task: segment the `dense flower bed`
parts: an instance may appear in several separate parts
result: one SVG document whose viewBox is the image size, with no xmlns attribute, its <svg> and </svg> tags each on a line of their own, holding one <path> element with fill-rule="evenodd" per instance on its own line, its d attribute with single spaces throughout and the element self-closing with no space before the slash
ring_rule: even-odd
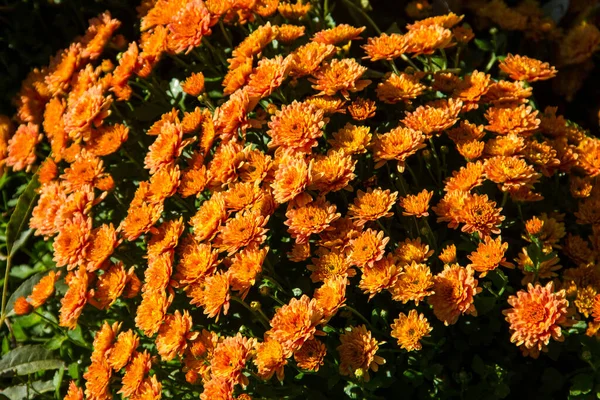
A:
<svg viewBox="0 0 600 400">
<path fill-rule="evenodd" d="M 406 11 L 416 19 L 404 27 L 383 32 L 360 5 L 344 0 L 334 5 L 347 8 L 367 25 L 334 23 L 329 2 L 147 0 L 138 7 L 140 38 L 129 43 L 119 32 L 120 23 L 107 12 L 90 21 L 88 31 L 27 77 L 17 98 L 17 115 L 0 119 L 0 154 L 9 176 L 23 170 L 33 177 L 17 206 L 40 246 L 51 248 L 54 267 L 31 278 L 6 303 L 6 278 L 2 307 L 2 321 L 32 318 L 83 349 L 81 375 L 72 371 L 66 399 L 157 398 L 270 398 L 322 396 L 329 391 L 355 398 L 386 397 L 408 384 L 421 397 L 461 396 L 470 378 L 465 370 L 448 377 L 448 347 L 484 344 L 520 357 L 558 359 L 555 349 L 581 356 L 575 371 L 571 395 L 591 393 L 600 359 L 600 231 L 600 141 L 550 107 L 539 109 L 535 99 L 536 86 L 559 75 L 562 66 L 588 61 L 600 43 L 598 28 L 584 22 L 568 35 L 559 67 L 523 55 L 494 53 L 487 64 L 472 61 L 490 43 L 478 40 L 463 16 L 452 12 L 426 18 L 427 1 L 411 2 Z M 477 11 L 507 30 L 525 30 L 529 35 L 554 33 L 551 20 L 536 16 L 533 2 L 515 10 L 495 0 Z M 493 399 L 508 396 L 504 375 L 510 365 L 499 353 L 496 366 L 472 366 L 476 373 L 493 380 Z M 7 275 L 25 228 L 21 222 L 17 234 L 7 232 Z"/>
</svg>

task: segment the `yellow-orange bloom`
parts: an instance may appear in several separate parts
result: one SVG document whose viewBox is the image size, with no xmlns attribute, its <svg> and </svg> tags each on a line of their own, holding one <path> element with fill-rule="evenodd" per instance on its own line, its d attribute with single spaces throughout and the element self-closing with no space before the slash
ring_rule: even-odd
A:
<svg viewBox="0 0 600 400">
<path fill-rule="evenodd" d="M 199 242 L 212 239 L 215 235 L 220 224 L 225 220 L 227 215 L 223 195 L 217 192 L 213 194 L 211 198 L 203 203 L 195 215 L 190 219 L 190 223 L 194 231 L 195 239 Z"/>
<path fill-rule="evenodd" d="M 500 231 L 499 226 L 506 217 L 500 215 L 502 208 L 496 208 L 496 203 L 488 199 L 487 195 L 476 195 L 470 195 L 465 198 L 461 209 L 458 210 L 458 220 L 466 225 L 462 226 L 462 231 L 471 234 L 477 231 L 482 238 L 493 233 L 497 235 Z"/>
<path fill-rule="evenodd" d="M 390 211 L 396 200 L 398 193 L 396 192 L 392 192 L 388 189 L 384 190 L 380 188 L 369 188 L 366 193 L 358 189 L 357 195 L 352 204 L 348 206 L 348 216 L 356 221 L 356 226 L 362 226 L 369 221 L 375 221 L 381 218 L 389 218 L 394 214 Z"/>
<path fill-rule="evenodd" d="M 32 307 L 36 308 L 42 305 L 51 297 L 54 292 L 55 284 L 61 274 L 54 271 L 51 271 L 46 275 L 33 287 L 31 295 L 27 299 L 29 303 Z"/>
<path fill-rule="evenodd" d="M 32 305 L 30 304 L 24 296 L 19 296 L 14 302 L 13 306 L 13 310 L 16 315 L 24 315 L 30 313 L 33 309 Z"/>
<path fill-rule="evenodd" d="M 188 294 L 192 299 L 189 304 L 198 304 L 204 309 L 204 313 L 210 318 L 216 318 L 217 322 L 222 310 L 225 315 L 228 313 L 230 302 L 230 276 L 226 273 L 218 272 L 213 275 L 206 278 L 204 282 L 193 285 L 188 288 Z"/>
<path fill-rule="evenodd" d="M 262 272 L 262 265 L 269 250 L 269 247 L 260 248 L 255 245 L 246 248 L 234 255 L 230 262 L 227 272 L 230 281 L 231 289 L 240 293 L 240 297 L 244 299 L 248 293 L 249 289 L 255 284 L 257 276 Z"/>
<path fill-rule="evenodd" d="M 314 34 L 313 38 L 311 40 L 315 42 L 334 45 L 338 45 L 338 44 L 353 40 L 360 39 L 359 35 L 367 28 L 363 27 L 357 28 L 347 24 L 339 24 L 333 28 L 325 30 L 320 31 Z"/>
<path fill-rule="evenodd" d="M 477 287 L 478 281 L 474 278 L 473 269 L 469 267 L 464 268 L 456 264 L 445 266 L 443 271 L 434 277 L 433 295 L 428 298 L 429 303 L 432 305 L 435 316 L 446 325 L 451 325 L 456 323 L 460 315 L 464 314 L 468 314 L 476 316 L 477 312 L 473 303 L 475 295 L 479 293 L 482 289 Z"/>
<path fill-rule="evenodd" d="M 143 331 L 146 336 L 152 336 L 158 331 L 161 324 L 163 322 L 166 311 L 172 301 L 173 297 L 171 294 L 168 298 L 165 292 L 151 291 L 142 293 L 142 300 L 137 309 L 135 320 L 136 326 Z"/>
<path fill-rule="evenodd" d="M 265 217 L 257 211 L 246 211 L 244 212 L 238 212 L 234 218 L 227 220 L 224 226 L 220 228 L 219 233 L 215 239 L 214 244 L 221 251 L 227 251 L 229 256 L 236 252 L 243 247 L 249 246 L 253 244 L 261 245 L 266 239 L 266 234 L 268 230 L 265 226 L 270 217 Z"/>
<path fill-rule="evenodd" d="M 107 357 L 107 362 L 115 371 L 119 371 L 128 364 L 138 345 L 139 341 L 137 334 L 130 329 L 128 331 L 119 333 L 117 339 L 112 348 L 108 350 Z"/>
<path fill-rule="evenodd" d="M 395 259 L 391 253 L 380 260 L 375 262 L 372 267 L 368 266 L 363 269 L 361 279 L 359 283 L 359 287 L 364 293 L 369 295 L 369 301 L 377 294 L 386 289 L 391 289 L 396 284 L 401 268 L 397 264 Z"/>
<path fill-rule="evenodd" d="M 423 106 L 418 107 L 415 111 L 406 114 L 406 116 L 402 121 L 407 127 L 417 131 L 423 132 L 427 137 L 431 137 L 434 133 L 438 133 L 451 127 L 458 121 L 458 116 L 461 111 L 463 104 L 462 100 L 451 99 L 446 100 L 438 100 Z"/>
<path fill-rule="evenodd" d="M 201 71 L 197 73 L 192 73 L 186 80 L 181 83 L 182 90 L 187 94 L 191 96 L 197 97 L 204 92 L 204 76 Z"/>
<path fill-rule="evenodd" d="M 356 271 L 350 267 L 346 254 L 339 250 L 334 250 L 330 251 L 324 248 L 320 248 L 317 252 L 318 257 L 310 259 L 313 264 L 308 266 L 307 269 L 312 272 L 310 276 L 312 282 L 324 281 L 329 278 L 346 275 L 350 277 L 356 276 Z"/>
<path fill-rule="evenodd" d="M 317 234 L 325 230 L 331 230 L 330 225 L 333 221 L 339 218 L 341 214 L 336 212 L 336 206 L 326 201 L 324 197 L 320 198 L 298 207 L 289 207 L 286 213 L 287 220 L 283 223 L 288 227 L 288 231 L 298 244 L 308 241 L 311 234 Z"/>
<path fill-rule="evenodd" d="M 278 26 L 277 33 L 277 40 L 285 44 L 290 44 L 300 37 L 304 36 L 306 28 L 305 26 L 300 26 L 288 24 L 283 24 Z M 278 3 L 278 0 L 274 2 L 274 4 Z"/>
<path fill-rule="evenodd" d="M 410 103 L 410 100 L 417 98 L 420 95 L 426 90 L 426 86 L 421 83 L 418 76 L 412 74 L 402 73 L 398 74 L 392 73 L 388 73 L 383 81 L 378 84 L 376 91 L 378 99 L 389 104 L 394 104 L 400 101 Z"/>
<path fill-rule="evenodd" d="M 531 135 L 540 126 L 540 120 L 538 117 L 538 111 L 533 111 L 531 106 L 522 105 L 514 108 L 508 108 L 490 107 L 484 116 L 490 124 L 486 126 L 486 129 L 500 135 L 505 135 L 512 133 L 526 135 Z"/>
<path fill-rule="evenodd" d="M 382 259 L 385 251 L 385 248 L 390 239 L 389 237 L 384 237 L 384 233 L 382 230 L 378 232 L 371 229 L 367 229 L 359 234 L 359 236 L 350 241 L 350 252 L 348 256 L 350 263 L 361 268 L 368 267 L 372 267 L 378 261 Z"/>
<path fill-rule="evenodd" d="M 190 331 L 193 324 L 192 319 L 187 310 L 184 310 L 183 314 L 177 309 L 173 315 L 167 315 L 158 332 L 156 340 L 156 347 L 158 353 L 163 361 L 169 361 L 173 359 L 178 355 L 182 355 L 186 349 L 188 340 L 194 339 L 197 334 Z"/>
<path fill-rule="evenodd" d="M 130 207 L 127 216 L 120 224 L 119 228 L 124 238 L 129 241 L 133 241 L 138 238 L 141 234 L 148 232 L 161 216 L 163 209 L 163 204 L 151 204 L 144 202 L 140 206 Z"/>
<path fill-rule="evenodd" d="M 131 397 L 137 394 L 142 385 L 143 380 L 149 371 L 152 363 L 150 354 L 145 349 L 144 352 L 140 353 L 139 352 L 132 356 L 131 362 L 126 366 L 124 375 L 121 380 L 122 386 L 118 393 L 125 397 Z"/>
<path fill-rule="evenodd" d="M 535 171 L 535 169 L 524 160 L 515 156 L 510 157 L 498 156 L 488 159 L 485 163 L 485 176 L 493 182 L 498 184 L 499 189 L 505 192 L 513 192 L 524 186 L 531 188 L 539 179 L 541 175 Z"/>
<path fill-rule="evenodd" d="M 425 189 L 416 195 L 408 195 L 405 197 L 401 197 L 399 201 L 399 205 L 405 210 L 402 214 L 405 216 L 414 216 L 418 218 L 425 217 L 429 215 L 428 211 L 429 207 L 429 203 L 433 195 L 433 192 L 430 192 Z"/>
<path fill-rule="evenodd" d="M 489 236 L 485 238 L 484 242 L 480 242 L 476 251 L 472 252 L 468 257 L 471 262 L 468 266 L 481 273 L 480 277 L 484 277 L 489 272 L 501 265 L 508 268 L 514 268 L 514 265 L 506 261 L 504 254 L 508 247 L 508 243 L 503 243 L 500 237 L 493 239 Z"/>
<path fill-rule="evenodd" d="M 318 307 L 322 310 L 324 321 L 327 321 L 336 314 L 341 307 L 345 305 L 345 300 L 346 288 L 348 283 L 346 275 L 337 275 L 326 278 L 323 282 L 323 285 L 315 290 L 313 298 L 317 301 Z"/>
<path fill-rule="evenodd" d="M 295 4 L 289 3 L 280 3 L 277 8 L 279 13 L 286 19 L 294 19 L 292 20 L 300 19 L 306 15 L 311 10 L 311 6 L 310 2 L 305 4 L 304 5 L 302 0 L 298 0 Z"/>
<path fill-rule="evenodd" d="M 192 238 L 188 237 L 184 241 L 179 249 L 180 253 L 179 262 L 176 269 L 176 274 L 175 278 L 182 284 L 186 285 L 200 281 L 206 276 L 212 275 L 217 265 L 218 251 L 212 247 L 209 243 L 199 243 Z"/>
<path fill-rule="evenodd" d="M 248 383 L 248 378 L 241 373 L 245 366 L 246 362 L 251 357 L 251 352 L 256 342 L 256 339 L 247 338 L 242 336 L 240 332 L 236 334 L 238 335 L 224 338 L 216 347 L 214 351 L 213 356 L 210 362 L 211 372 L 211 378 L 223 379 L 233 385 L 240 384 L 245 387 Z"/>
<path fill-rule="evenodd" d="M 315 299 L 310 299 L 304 294 L 300 299 L 292 298 L 289 303 L 278 309 L 270 322 L 271 328 L 266 334 L 271 338 L 281 343 L 286 351 L 297 351 L 308 340 L 312 339 L 314 335 L 320 333 L 316 328 L 322 319 L 323 315 L 322 310 L 319 308 Z"/>
<path fill-rule="evenodd" d="M 456 250 L 456 245 L 452 244 L 445 247 L 438 256 L 439 260 L 446 264 L 456 263 L 457 259 Z"/>
<path fill-rule="evenodd" d="M 283 82 L 287 76 L 291 63 L 293 59 L 291 55 L 284 58 L 280 55 L 270 59 L 265 58 L 260 60 L 257 66 L 249 77 L 245 90 L 251 98 L 264 98 L 271 95 Z"/>
<path fill-rule="evenodd" d="M 376 112 L 377 107 L 374 100 L 368 99 L 361 97 L 357 97 L 347 108 L 348 112 L 353 119 L 357 121 L 363 121 L 370 118 L 374 117 Z"/>
<path fill-rule="evenodd" d="M 515 295 L 509 297 L 508 302 L 513 308 L 502 311 L 510 325 L 511 337 L 511 342 L 521 347 L 524 355 L 537 358 L 541 351 L 547 351 L 547 346 L 551 338 L 558 341 L 563 341 L 561 326 L 568 324 L 567 317 L 568 313 L 567 308 L 569 304 L 565 297 L 566 293 L 564 289 L 555 293 L 553 282 L 549 282 L 546 286 L 528 284 L 527 291 L 521 290 Z"/>
<path fill-rule="evenodd" d="M 362 90 L 372 82 L 369 80 L 361 80 L 360 77 L 366 72 L 367 68 L 360 65 L 353 59 L 346 58 L 341 60 L 334 59 L 329 63 L 325 63 L 322 68 L 313 73 L 314 78 L 308 80 L 314 83 L 313 88 L 319 91 L 319 95 L 334 95 L 339 91 L 345 98 L 349 99 L 349 92 L 357 92 Z"/>
<path fill-rule="evenodd" d="M 408 128 L 397 127 L 386 133 L 377 135 L 373 144 L 373 156 L 375 163 L 375 168 L 381 167 L 389 160 L 398 160 L 398 171 L 403 173 L 405 164 L 407 158 L 426 146 L 424 142 L 425 137 L 422 132 Z"/>
<path fill-rule="evenodd" d="M 280 383 L 284 378 L 284 366 L 287 364 L 286 353 L 284 348 L 278 341 L 267 338 L 264 342 L 260 343 L 256 346 L 256 353 L 253 359 L 253 363 L 257 368 L 259 377 L 265 380 L 270 380 L 275 373 Z"/>
<path fill-rule="evenodd" d="M 317 145 L 317 139 L 323 135 L 322 128 L 325 124 L 324 119 L 324 112 L 313 105 L 302 102 L 294 101 L 289 105 L 285 106 L 273 116 L 268 125 L 270 129 L 267 133 L 272 139 L 269 143 L 269 147 L 274 147 L 281 146 L 295 150 L 309 152 L 311 148 Z"/>
<path fill-rule="evenodd" d="M 419 20 L 412 24 L 407 25 L 407 29 L 412 30 L 424 26 L 440 26 L 448 29 L 453 27 L 462 21 L 464 15 L 459 16 L 452 12 L 448 13 L 448 14 L 431 17 Z"/>
<path fill-rule="evenodd" d="M 88 295 L 87 291 L 88 285 L 88 276 L 85 268 L 81 267 L 77 271 L 69 273 L 65 279 L 69 287 L 61 301 L 61 306 L 59 320 L 59 325 L 71 329 L 75 329 L 77 325 L 77 321 L 88 299 Z"/>
<path fill-rule="evenodd" d="M 420 264 L 412 260 L 411 263 L 404 266 L 394 286 L 389 289 L 392 295 L 392 299 L 396 301 L 401 301 L 404 305 L 409 301 L 414 301 L 417 306 L 426 297 L 433 294 L 432 288 L 434 283 L 430 268 L 425 264 Z"/>
<path fill-rule="evenodd" d="M 426 55 L 433 54 L 436 50 L 446 48 L 452 46 L 452 33 L 450 30 L 438 25 L 421 25 L 409 30 L 405 37 L 407 44 L 406 53 L 413 53 L 413 57 L 424 54 Z"/>
<path fill-rule="evenodd" d="M 294 359 L 300 368 L 317 372 L 324 363 L 324 359 L 327 351 L 326 345 L 317 339 L 312 339 L 305 342 L 301 348 L 294 353 Z"/>
<path fill-rule="evenodd" d="M 420 340 L 424 337 L 428 336 L 432 329 L 427 320 L 423 314 L 418 314 L 415 309 L 409 311 L 408 315 L 401 313 L 391 326 L 391 336 L 397 339 L 397 342 L 400 347 L 408 351 L 419 350 L 422 348 Z"/>
<path fill-rule="evenodd" d="M 370 381 L 369 370 L 377 371 L 380 365 L 384 365 L 386 360 L 381 357 L 376 355 L 379 347 L 379 342 L 371 336 L 371 332 L 366 329 L 364 324 L 359 326 L 351 327 L 349 331 L 344 332 L 340 337 L 341 345 L 337 347 L 340 357 L 340 363 L 339 370 L 341 375 L 353 377 L 359 376 L 366 382 Z"/>
<path fill-rule="evenodd" d="M 282 204 L 294 199 L 305 190 L 309 183 L 312 166 L 312 161 L 309 165 L 303 156 L 294 155 L 288 152 L 280 163 L 275 173 L 275 179 L 271 186 L 273 190 L 273 195 L 276 202 Z"/>
<path fill-rule="evenodd" d="M 392 60 L 401 56 L 408 51 L 408 42 L 406 36 L 404 35 L 393 33 L 389 35 L 384 33 L 383 32 L 380 36 L 367 38 L 367 44 L 362 46 L 366 53 L 366 57 L 372 61 L 384 60 Z"/>
<path fill-rule="evenodd" d="M 370 132 L 370 128 L 366 126 L 356 126 L 346 122 L 345 126 L 333 134 L 333 139 L 328 140 L 329 144 L 331 144 L 332 148 L 342 150 L 344 153 L 352 155 L 365 153 L 370 143 L 372 135 Z"/>
<path fill-rule="evenodd" d="M 311 171 L 311 183 L 309 187 L 320 191 L 322 195 L 332 192 L 352 188 L 349 184 L 355 177 L 354 171 L 357 160 L 353 160 L 352 156 L 343 149 L 336 150 L 332 149 L 325 155 L 318 155 L 314 158 Z"/>
<path fill-rule="evenodd" d="M 293 59 L 290 74 L 298 78 L 307 75 L 313 74 L 319 67 L 322 62 L 334 54 L 336 49 L 335 46 L 316 42 L 311 42 L 301 46 L 292 53 Z"/>
<path fill-rule="evenodd" d="M 463 111 L 468 111 L 478 108 L 478 103 L 483 95 L 487 93 L 491 79 L 489 75 L 476 70 L 471 73 L 466 75 L 463 80 L 458 85 L 453 92 L 452 96 L 463 101 Z"/>
<path fill-rule="evenodd" d="M 509 75 L 512 80 L 523 80 L 528 82 L 532 82 L 542 80 L 546 80 L 555 77 L 557 72 L 555 68 L 548 63 L 524 56 L 518 55 L 513 55 L 509 53 L 499 64 L 499 68 L 504 72 Z"/>
<path fill-rule="evenodd" d="M 413 261 L 417 263 L 424 263 L 434 252 L 433 250 L 429 250 L 429 246 L 425 243 L 422 242 L 420 236 L 414 240 L 407 238 L 402 242 L 398 243 L 398 246 L 394 252 L 394 254 L 398 259 L 401 265 L 411 264 Z"/>
</svg>

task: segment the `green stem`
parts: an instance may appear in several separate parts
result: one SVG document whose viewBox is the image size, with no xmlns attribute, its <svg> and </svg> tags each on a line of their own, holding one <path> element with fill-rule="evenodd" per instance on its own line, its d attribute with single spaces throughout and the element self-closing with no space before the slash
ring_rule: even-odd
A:
<svg viewBox="0 0 600 400">
<path fill-rule="evenodd" d="M 343 2 L 352 8 L 359 13 L 362 17 L 366 19 L 367 21 L 377 33 L 380 36 L 382 32 L 377 25 L 364 10 L 352 2 L 348 0 L 342 0 Z"/>
<path fill-rule="evenodd" d="M 409 64 L 412 67 L 417 71 L 421 71 L 421 70 L 409 57 L 404 54 L 401 55 L 402 60 Z"/>
<path fill-rule="evenodd" d="M 268 330 L 269 328 L 269 322 L 265 315 L 263 314 L 261 310 L 256 310 L 259 312 L 257 312 L 244 301 L 238 297 L 236 296 L 231 296 L 230 299 L 240 304 L 252 313 L 253 315 L 258 316 L 258 320 L 260 321 L 264 328 Z"/>
<path fill-rule="evenodd" d="M 384 232 L 389 239 L 390 235 L 389 231 L 385 228 L 380 219 L 378 219 L 377 222 L 378 224 Z"/>
<path fill-rule="evenodd" d="M 398 75 L 400 75 L 400 73 L 393 60 L 390 60 L 389 62 L 390 66 L 395 74 Z"/>
<path fill-rule="evenodd" d="M 437 253 L 437 241 L 436 241 L 434 233 L 429 224 L 428 221 L 427 217 L 424 217 L 424 222 L 428 232 L 428 236 L 430 236 L 431 244 L 435 252 Z"/>
<path fill-rule="evenodd" d="M 502 201 L 500 207 L 503 209 L 507 201 L 509 194 L 508 190 L 503 193 L 503 196 Z"/>
<path fill-rule="evenodd" d="M 430 136 L 429 141 L 430 145 L 433 156 L 436 162 L 436 169 L 437 179 L 439 183 L 440 187 L 442 183 L 442 178 L 441 163 L 439 158 L 432 138 Z"/>
<path fill-rule="evenodd" d="M 11 261 L 12 255 L 8 252 L 6 260 L 6 265 L 3 285 L 2 298 L 1 308 L 0 315 L 0 326 L 2 326 L 6 318 L 6 305 L 8 298 L 8 286 L 9 274 L 11 267 Z"/>
<path fill-rule="evenodd" d="M 219 26 L 223 35 L 224 35 L 229 47 L 233 50 L 233 46 L 232 39 L 229 34 L 225 28 L 223 23 L 222 20 L 219 20 Z"/>
</svg>

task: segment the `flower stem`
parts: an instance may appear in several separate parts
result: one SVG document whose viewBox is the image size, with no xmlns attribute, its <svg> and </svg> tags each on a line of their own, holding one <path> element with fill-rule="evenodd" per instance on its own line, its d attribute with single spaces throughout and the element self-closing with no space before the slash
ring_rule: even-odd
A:
<svg viewBox="0 0 600 400">
<path fill-rule="evenodd" d="M 248 310 L 254 315 L 258 317 L 258 319 L 261 323 L 265 329 L 269 329 L 269 322 L 265 315 L 263 314 L 261 310 L 255 310 L 251 307 L 243 300 L 236 296 L 231 296 L 230 299 L 240 304 Z"/>
</svg>

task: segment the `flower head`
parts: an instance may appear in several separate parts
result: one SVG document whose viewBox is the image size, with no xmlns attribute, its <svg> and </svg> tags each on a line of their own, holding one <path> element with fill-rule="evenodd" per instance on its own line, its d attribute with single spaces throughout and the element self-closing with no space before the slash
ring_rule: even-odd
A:
<svg viewBox="0 0 600 400">
<path fill-rule="evenodd" d="M 382 166 L 389 160 L 398 160 L 398 171 L 404 172 L 404 164 L 407 158 L 426 146 L 424 142 L 425 136 L 419 131 L 408 128 L 397 127 L 384 134 L 377 135 L 373 144 L 373 157 L 376 163 L 375 166 L 377 168 Z"/>
<path fill-rule="evenodd" d="M 555 68 L 547 63 L 531 58 L 525 56 L 508 54 L 502 62 L 500 62 L 499 67 L 502 71 L 509 75 L 511 79 L 516 81 L 521 80 L 531 82 L 550 79 L 556 76 L 557 72 Z"/>
<path fill-rule="evenodd" d="M 376 91 L 378 99 L 389 104 L 394 104 L 402 101 L 410 103 L 410 100 L 417 98 L 420 95 L 426 90 L 426 86 L 421 83 L 418 76 L 405 73 L 396 74 L 392 73 L 385 76 L 387 77 L 378 85 Z"/>
<path fill-rule="evenodd" d="M 260 343 L 256 346 L 256 354 L 253 360 L 253 362 L 257 368 L 259 377 L 265 380 L 270 380 L 275 373 L 279 381 L 283 381 L 284 377 L 284 366 L 287 364 L 286 353 L 284 348 L 278 341 L 267 338 L 264 342 Z"/>
<path fill-rule="evenodd" d="M 184 310 L 183 314 L 177 309 L 173 315 L 167 315 L 163 324 L 160 328 L 156 340 L 157 351 L 163 360 L 168 361 L 173 359 L 178 355 L 182 355 L 187 348 L 188 340 L 192 339 L 198 334 L 190 332 L 193 323 L 192 319 L 187 310 Z"/>
<path fill-rule="evenodd" d="M 356 238 L 350 241 L 350 252 L 348 256 L 350 263 L 361 268 L 368 267 L 373 267 L 376 262 L 382 259 L 385 251 L 385 247 L 389 241 L 389 237 L 384 237 L 384 232 L 382 231 L 377 232 L 371 229 L 367 229 L 359 234 Z"/>
<path fill-rule="evenodd" d="M 6 158 L 6 165 L 12 167 L 14 171 L 22 170 L 30 167 L 35 162 L 36 158 L 35 150 L 36 146 L 41 140 L 42 136 L 39 132 L 39 126 L 35 124 L 29 123 L 27 125 L 22 124 L 8 141 L 8 154 Z"/>
<path fill-rule="evenodd" d="M 435 316 L 446 325 L 451 325 L 457 322 L 460 315 L 465 314 L 476 315 L 477 312 L 473 303 L 475 295 L 483 289 L 477 287 L 478 282 L 474 277 L 471 267 L 464 268 L 456 264 L 445 266 L 443 271 L 434 277 L 434 284 L 433 288 L 434 294 L 429 297 L 428 301 L 432 305 Z"/>
<path fill-rule="evenodd" d="M 396 301 L 400 301 L 405 304 L 409 301 L 414 301 L 417 306 L 426 297 L 433 294 L 432 290 L 434 282 L 430 269 L 426 264 L 421 264 L 413 261 L 409 264 L 405 265 L 401 271 L 395 284 L 389 289 L 392 295 L 392 299 Z"/>
<path fill-rule="evenodd" d="M 428 336 L 432 329 L 427 320 L 423 314 L 418 314 L 415 309 L 409 311 L 408 315 L 401 313 L 391 326 L 391 336 L 397 339 L 398 345 L 402 348 L 408 351 L 419 350 L 423 347 L 420 342 L 421 338 Z"/>
<path fill-rule="evenodd" d="M 350 328 L 350 330 L 343 333 L 340 337 L 341 344 L 337 348 L 340 355 L 340 374 L 346 376 L 352 377 L 357 375 L 357 369 L 365 381 L 370 381 L 369 370 L 371 369 L 376 372 L 380 365 L 385 364 L 385 359 L 376 355 L 379 347 L 378 341 L 372 337 L 371 332 L 366 329 L 365 325 L 361 325 Z"/>
<path fill-rule="evenodd" d="M 233 385 L 240 384 L 245 387 L 248 382 L 248 378 L 243 375 L 242 370 L 244 369 L 246 362 L 251 356 L 251 351 L 255 344 L 255 339 L 250 339 L 242 336 L 240 332 L 235 336 L 227 337 L 220 342 L 214 350 L 212 358 L 210 362 L 212 379 L 224 379 Z"/>
<path fill-rule="evenodd" d="M 275 147 L 281 146 L 295 150 L 309 152 L 311 148 L 317 145 L 317 139 L 323 135 L 322 128 L 324 125 L 324 112 L 311 104 L 294 101 L 289 105 L 285 106 L 272 117 L 267 134 L 272 138 L 268 146 Z"/>
<path fill-rule="evenodd" d="M 408 195 L 405 197 L 401 197 L 399 201 L 399 205 L 405 210 L 402 214 L 405 216 L 414 216 L 418 218 L 425 217 L 429 215 L 428 211 L 430 202 L 434 192 L 430 192 L 425 189 L 416 195 Z"/>
<path fill-rule="evenodd" d="M 307 242 L 311 234 L 318 234 L 324 230 L 331 229 L 330 224 L 342 215 L 336 212 L 336 206 L 331 204 L 322 197 L 299 207 L 290 207 L 286 213 L 287 220 L 284 222 L 288 227 L 288 231 L 297 243 Z"/>
<path fill-rule="evenodd" d="M 540 119 L 537 119 L 538 111 L 532 111 L 531 106 L 522 105 L 514 108 L 506 108 L 492 107 L 486 112 L 485 117 L 489 123 L 486 129 L 500 135 L 506 135 L 510 133 L 529 135 L 533 133 L 540 125 Z"/>
<path fill-rule="evenodd" d="M 325 344 L 315 338 L 305 342 L 300 349 L 294 352 L 294 359 L 300 368 L 317 372 L 324 363 L 324 359 L 327 351 Z"/>
<path fill-rule="evenodd" d="M 392 60 L 401 56 L 408 51 L 408 41 L 405 35 L 393 33 L 389 35 L 384 33 L 383 32 L 380 36 L 367 38 L 367 44 L 362 46 L 366 53 L 366 57 L 372 61 L 385 60 Z"/>
<path fill-rule="evenodd" d="M 278 309 L 270 322 L 271 328 L 267 333 L 269 337 L 277 341 L 283 345 L 284 349 L 291 351 L 297 351 L 308 340 L 312 339 L 318 332 L 316 328 L 323 316 L 322 310 L 318 306 L 316 299 L 310 299 L 304 294 L 300 299 L 292 298 L 289 303 Z"/>
<path fill-rule="evenodd" d="M 356 220 L 356 224 L 359 226 L 365 225 L 368 221 L 375 221 L 381 218 L 389 218 L 394 214 L 390 211 L 396 201 L 398 192 L 392 192 L 388 189 L 384 190 L 380 188 L 372 189 L 370 187 L 366 193 L 358 189 L 357 196 L 354 200 L 353 204 L 349 205 L 348 210 L 348 214 L 351 219 Z"/>
<path fill-rule="evenodd" d="M 345 98 L 349 98 L 349 92 L 356 92 L 362 90 L 372 82 L 369 80 L 360 80 L 361 76 L 366 72 L 367 68 L 360 65 L 352 59 L 347 58 L 341 60 L 333 59 L 331 63 L 327 63 L 320 69 L 313 73 L 314 78 L 308 79 L 314 84 L 313 89 L 320 91 L 319 95 L 334 95 L 339 91 Z"/>
<path fill-rule="evenodd" d="M 471 262 L 468 266 L 481 273 L 480 277 L 484 277 L 489 272 L 501 265 L 510 268 L 514 268 L 514 265 L 506 261 L 504 255 L 508 247 L 508 243 L 503 243 L 500 237 L 493 239 L 489 236 L 480 243 L 475 251 L 471 253 L 468 257 Z"/>
<path fill-rule="evenodd" d="M 414 111 L 406 114 L 406 116 L 402 121 L 406 126 L 414 130 L 422 132 L 430 138 L 434 133 L 438 133 L 451 127 L 458 121 L 458 116 L 461 111 L 463 104 L 461 100 L 450 99 L 448 100 L 439 100 L 428 105 L 420 106 Z"/>
</svg>

